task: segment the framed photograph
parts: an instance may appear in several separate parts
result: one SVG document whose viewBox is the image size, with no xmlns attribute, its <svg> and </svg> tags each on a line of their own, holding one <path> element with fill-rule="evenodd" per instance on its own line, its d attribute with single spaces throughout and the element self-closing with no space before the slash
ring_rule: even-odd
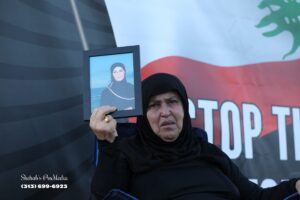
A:
<svg viewBox="0 0 300 200">
<path fill-rule="evenodd" d="M 107 49 L 89 50 L 84 52 L 84 91 L 83 95 L 84 103 L 84 120 L 89 120 L 93 110 L 98 107 L 104 105 L 109 105 L 117 107 L 117 111 L 111 114 L 115 118 L 123 118 L 142 115 L 141 83 L 140 70 L 140 63 L 139 46 L 128 46 L 124 47 L 119 47 Z"/>
</svg>

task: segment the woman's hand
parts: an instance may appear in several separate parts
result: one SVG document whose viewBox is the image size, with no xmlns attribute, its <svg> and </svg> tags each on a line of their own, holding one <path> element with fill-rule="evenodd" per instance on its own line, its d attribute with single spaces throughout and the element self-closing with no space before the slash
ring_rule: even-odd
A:
<svg viewBox="0 0 300 200">
<path fill-rule="evenodd" d="M 115 119 L 110 115 L 108 114 L 114 112 L 116 109 L 116 107 L 108 106 L 102 106 L 94 110 L 90 118 L 90 127 L 95 134 L 98 139 L 101 140 L 106 140 L 111 143 L 112 143 L 117 135 L 116 126 L 117 123 Z"/>
<path fill-rule="evenodd" d="M 299 195 L 300 195 L 300 178 L 296 183 L 296 189 Z"/>
</svg>

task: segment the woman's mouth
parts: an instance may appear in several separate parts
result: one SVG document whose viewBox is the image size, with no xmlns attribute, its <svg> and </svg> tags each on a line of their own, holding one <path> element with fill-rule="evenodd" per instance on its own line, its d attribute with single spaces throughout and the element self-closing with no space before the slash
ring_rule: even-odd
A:
<svg viewBox="0 0 300 200">
<path fill-rule="evenodd" d="M 171 121 L 166 121 L 162 122 L 160 126 L 164 128 L 165 128 L 175 125 L 175 122 Z"/>
</svg>

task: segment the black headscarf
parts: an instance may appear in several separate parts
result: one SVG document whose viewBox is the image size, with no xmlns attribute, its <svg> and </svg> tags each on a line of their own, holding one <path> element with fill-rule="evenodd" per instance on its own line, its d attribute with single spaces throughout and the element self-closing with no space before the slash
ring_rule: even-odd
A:
<svg viewBox="0 0 300 200">
<path fill-rule="evenodd" d="M 109 89 L 113 92 L 119 96 L 123 98 L 132 99 L 133 101 L 134 95 L 134 89 L 133 85 L 127 82 L 126 75 L 126 69 L 124 64 L 122 63 L 114 63 L 111 67 L 111 82 L 108 86 Z M 125 74 L 124 79 L 120 81 L 116 81 L 113 75 L 113 71 L 116 67 L 120 67 L 124 70 Z"/>
<path fill-rule="evenodd" d="M 124 152 L 128 157 L 134 171 L 142 171 L 150 169 L 153 167 L 158 167 L 164 163 L 173 162 L 180 162 L 186 159 L 197 156 L 201 150 L 199 141 L 196 138 L 192 131 L 191 121 L 188 110 L 188 97 L 184 86 L 178 78 L 172 75 L 163 73 L 158 73 L 146 78 L 142 83 L 143 111 L 143 116 L 139 116 L 137 120 L 138 134 L 133 140 L 129 141 L 129 145 L 126 145 Z M 181 99 L 184 111 L 183 128 L 178 138 L 173 142 L 165 142 L 153 132 L 147 119 L 147 108 L 151 97 L 171 91 L 177 93 Z"/>
<path fill-rule="evenodd" d="M 113 71 L 116 67 L 120 67 L 125 71 L 125 75 L 123 80 L 119 81 L 120 82 L 124 82 L 122 81 L 126 82 L 126 69 L 124 64 L 122 63 L 118 63 L 120 62 L 116 63 L 115 63 L 111 65 L 111 82 L 119 82 L 117 81 L 116 81 L 113 75 Z"/>
</svg>

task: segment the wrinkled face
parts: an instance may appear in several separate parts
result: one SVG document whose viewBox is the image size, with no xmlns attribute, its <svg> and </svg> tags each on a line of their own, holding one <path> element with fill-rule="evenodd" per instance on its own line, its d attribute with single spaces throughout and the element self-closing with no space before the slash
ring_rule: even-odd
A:
<svg viewBox="0 0 300 200">
<path fill-rule="evenodd" d="M 113 76 L 116 81 L 122 81 L 124 79 L 125 75 L 125 71 L 122 67 L 118 67 L 118 66 L 114 68 L 113 71 Z"/>
<path fill-rule="evenodd" d="M 168 142 L 172 142 L 176 140 L 179 136 L 183 127 L 184 111 L 182 103 L 177 93 L 173 92 L 169 92 L 154 96 L 150 99 L 147 110 L 147 118 L 152 129 L 154 133 L 158 136 L 164 141 Z"/>
</svg>

